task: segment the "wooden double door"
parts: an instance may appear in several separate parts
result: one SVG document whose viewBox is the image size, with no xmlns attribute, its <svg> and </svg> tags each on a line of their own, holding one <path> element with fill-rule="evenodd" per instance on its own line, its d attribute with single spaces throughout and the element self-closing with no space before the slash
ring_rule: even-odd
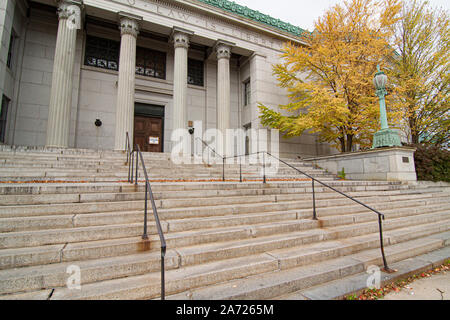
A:
<svg viewBox="0 0 450 320">
<path fill-rule="evenodd" d="M 134 120 L 134 143 L 139 145 L 141 151 L 152 152 L 163 152 L 163 118 L 159 117 L 146 116 L 140 115 L 135 115 Z"/>
</svg>

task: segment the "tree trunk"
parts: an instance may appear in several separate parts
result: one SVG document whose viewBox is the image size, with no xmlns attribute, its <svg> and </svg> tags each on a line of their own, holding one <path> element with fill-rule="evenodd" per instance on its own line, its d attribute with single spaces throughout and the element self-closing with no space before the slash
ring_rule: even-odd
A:
<svg viewBox="0 0 450 320">
<path fill-rule="evenodd" d="M 419 134 L 415 131 L 411 131 L 411 139 L 413 144 L 418 144 L 419 142 Z"/>
<path fill-rule="evenodd" d="M 418 144 L 419 142 L 419 134 L 416 127 L 417 119 L 415 118 L 415 113 L 413 113 L 414 116 L 410 116 L 408 120 L 411 134 L 411 142 L 414 144 Z M 412 107 L 409 108 L 412 109 Z"/>
<path fill-rule="evenodd" d="M 345 141 L 344 137 L 339 137 L 340 145 L 341 146 L 340 149 L 341 153 L 344 152 L 345 152 Z"/>
<path fill-rule="evenodd" d="M 343 134 L 343 136 L 338 138 L 340 142 L 340 151 L 343 152 L 350 152 L 352 151 L 353 139 L 353 134 Z"/>
<path fill-rule="evenodd" d="M 352 150 L 353 138 L 353 134 L 347 134 L 347 138 L 346 149 L 347 152 L 351 152 Z"/>
</svg>

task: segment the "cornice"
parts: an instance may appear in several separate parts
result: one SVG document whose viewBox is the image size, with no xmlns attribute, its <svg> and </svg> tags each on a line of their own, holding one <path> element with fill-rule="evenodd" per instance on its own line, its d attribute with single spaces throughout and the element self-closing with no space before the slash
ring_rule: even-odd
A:
<svg viewBox="0 0 450 320">
<path fill-rule="evenodd" d="M 249 19 L 276 28 L 294 35 L 298 37 L 303 37 L 305 33 L 308 34 L 309 32 L 299 27 L 272 17 L 266 14 L 260 12 L 238 4 L 232 1 L 224 0 L 194 0 L 220 9 L 230 12 Z"/>
</svg>

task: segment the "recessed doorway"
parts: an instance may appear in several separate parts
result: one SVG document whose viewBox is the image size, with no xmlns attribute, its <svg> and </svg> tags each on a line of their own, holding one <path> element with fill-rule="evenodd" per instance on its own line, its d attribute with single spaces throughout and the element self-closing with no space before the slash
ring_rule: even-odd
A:
<svg viewBox="0 0 450 320">
<path fill-rule="evenodd" d="M 138 144 L 141 150 L 147 152 L 164 152 L 164 107 L 155 105 L 135 103 L 134 130 L 134 144 Z"/>
</svg>

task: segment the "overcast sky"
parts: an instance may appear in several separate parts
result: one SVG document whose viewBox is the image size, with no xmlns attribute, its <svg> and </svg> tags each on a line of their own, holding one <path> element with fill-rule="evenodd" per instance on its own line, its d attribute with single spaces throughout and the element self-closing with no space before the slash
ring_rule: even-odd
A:
<svg viewBox="0 0 450 320">
<path fill-rule="evenodd" d="M 264 0 L 233 0 L 237 3 L 269 15 L 273 17 L 311 31 L 313 30 L 314 20 L 321 16 L 325 10 L 337 3 L 343 3 L 343 0 Z M 446 10 L 450 10 L 450 0 L 428 0 L 433 7 L 441 7 Z"/>
</svg>

